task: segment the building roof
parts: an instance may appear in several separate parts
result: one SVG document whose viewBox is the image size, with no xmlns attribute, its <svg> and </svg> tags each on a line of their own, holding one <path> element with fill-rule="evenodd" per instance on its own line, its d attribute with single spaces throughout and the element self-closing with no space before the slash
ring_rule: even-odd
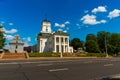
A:
<svg viewBox="0 0 120 80">
<path fill-rule="evenodd" d="M 53 35 L 58 35 L 69 36 L 69 34 L 61 31 L 56 31 L 58 32 L 53 33 Z"/>
<path fill-rule="evenodd" d="M 46 19 L 41 22 L 46 22 L 50 23 L 50 21 Z"/>
<path fill-rule="evenodd" d="M 19 36 L 20 35 L 16 35 L 13 39 L 9 44 L 17 44 L 15 43 L 20 44 L 24 44 L 21 40 Z"/>
<path fill-rule="evenodd" d="M 39 33 L 37 37 L 38 38 L 48 38 L 52 35 L 49 33 Z"/>
</svg>

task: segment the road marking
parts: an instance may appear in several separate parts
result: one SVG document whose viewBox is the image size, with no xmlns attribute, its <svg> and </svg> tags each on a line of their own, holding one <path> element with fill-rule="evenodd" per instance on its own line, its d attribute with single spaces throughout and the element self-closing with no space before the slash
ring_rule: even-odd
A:
<svg viewBox="0 0 120 80">
<path fill-rule="evenodd" d="M 103 66 L 113 66 L 113 64 L 106 64 Z"/>
<path fill-rule="evenodd" d="M 60 69 L 50 69 L 49 72 L 52 72 L 61 71 L 70 70 L 67 68 L 62 68 Z"/>
<path fill-rule="evenodd" d="M 0 63 L 0 65 L 11 64 L 19 64 L 15 62 L 11 62 L 9 63 Z"/>
<path fill-rule="evenodd" d="M 120 61 L 120 60 L 110 60 L 113 61 Z"/>
<path fill-rule="evenodd" d="M 50 66 L 54 64 L 38 64 L 40 65 L 36 65 L 39 66 Z"/>
<path fill-rule="evenodd" d="M 86 61 L 88 62 L 83 62 L 86 63 L 92 63 L 92 61 Z"/>
</svg>

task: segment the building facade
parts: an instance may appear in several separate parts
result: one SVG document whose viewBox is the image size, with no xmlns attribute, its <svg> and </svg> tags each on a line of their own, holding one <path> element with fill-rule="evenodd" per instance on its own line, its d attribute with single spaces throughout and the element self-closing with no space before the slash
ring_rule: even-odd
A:
<svg viewBox="0 0 120 80">
<path fill-rule="evenodd" d="M 24 52 L 23 47 L 24 49 L 24 44 L 21 40 L 19 36 L 20 35 L 16 35 L 13 39 L 9 44 L 9 51 L 12 53 L 23 53 Z"/>
<path fill-rule="evenodd" d="M 57 52 L 62 53 L 60 52 L 65 53 L 67 52 L 72 53 L 73 52 L 73 48 L 69 46 L 69 34 L 61 31 L 52 32 L 51 26 L 51 22 L 47 20 L 43 20 L 41 27 L 41 30 L 37 37 L 38 44 L 37 45 L 37 51 L 41 53 L 44 52 Z"/>
</svg>

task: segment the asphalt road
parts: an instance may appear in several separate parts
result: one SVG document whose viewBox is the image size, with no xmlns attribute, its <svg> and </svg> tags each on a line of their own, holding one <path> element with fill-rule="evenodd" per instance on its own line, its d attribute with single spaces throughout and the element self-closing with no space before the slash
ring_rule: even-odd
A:
<svg viewBox="0 0 120 80">
<path fill-rule="evenodd" d="M 120 59 L 118 58 L 88 58 L 84 59 L 59 59 L 41 60 L 1 60 L 0 63 L 0 80 L 96 80 L 103 77 L 113 75 L 120 74 Z"/>
</svg>

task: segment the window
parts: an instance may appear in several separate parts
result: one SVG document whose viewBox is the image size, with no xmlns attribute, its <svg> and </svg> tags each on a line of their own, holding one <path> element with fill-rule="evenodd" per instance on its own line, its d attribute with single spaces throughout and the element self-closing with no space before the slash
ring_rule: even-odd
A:
<svg viewBox="0 0 120 80">
<path fill-rule="evenodd" d="M 48 26 L 46 26 L 46 32 L 48 32 Z"/>
<path fill-rule="evenodd" d="M 18 47 L 18 45 L 16 45 L 16 50 Z"/>
</svg>

